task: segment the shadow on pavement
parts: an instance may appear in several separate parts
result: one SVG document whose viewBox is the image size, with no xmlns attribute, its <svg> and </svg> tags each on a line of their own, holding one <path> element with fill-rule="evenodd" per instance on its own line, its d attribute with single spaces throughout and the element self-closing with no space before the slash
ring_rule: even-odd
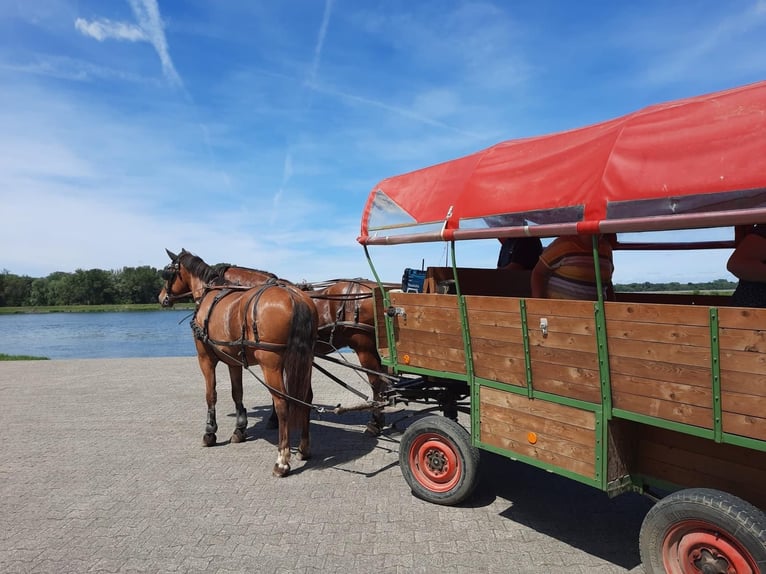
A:
<svg viewBox="0 0 766 574">
<path fill-rule="evenodd" d="M 638 542 L 640 527 L 644 517 L 653 504 L 651 500 L 637 493 L 627 493 L 611 499 L 601 490 L 489 452 L 482 451 L 481 456 L 479 484 L 473 496 L 466 504 L 472 506 L 484 506 L 501 499 L 508 502 L 508 507 L 500 515 L 628 570 L 640 565 Z"/>
</svg>

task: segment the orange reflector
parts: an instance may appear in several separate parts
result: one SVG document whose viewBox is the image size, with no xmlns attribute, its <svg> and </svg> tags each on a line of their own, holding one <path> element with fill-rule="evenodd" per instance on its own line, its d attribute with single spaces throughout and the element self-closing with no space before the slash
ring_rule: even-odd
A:
<svg viewBox="0 0 766 574">
<path fill-rule="evenodd" d="M 410 357 L 407 353 L 402 356 L 402 360 L 404 364 L 409 365 L 410 363 Z"/>
<path fill-rule="evenodd" d="M 537 436 L 536 433 L 532 432 L 528 432 L 527 437 L 528 442 L 531 444 L 536 444 L 537 440 Z"/>
</svg>

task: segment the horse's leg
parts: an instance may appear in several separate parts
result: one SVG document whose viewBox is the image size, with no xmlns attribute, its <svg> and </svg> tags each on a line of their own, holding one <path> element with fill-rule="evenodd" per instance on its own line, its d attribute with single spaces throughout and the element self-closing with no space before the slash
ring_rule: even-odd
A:
<svg viewBox="0 0 766 574">
<path fill-rule="evenodd" d="M 272 401 L 271 411 L 266 423 L 266 429 L 277 429 L 279 425 L 278 419 L 274 404 L 273 399 Z"/>
<path fill-rule="evenodd" d="M 300 409 L 302 413 L 301 428 L 301 436 L 297 455 L 300 460 L 309 460 L 311 456 L 310 449 L 310 419 L 311 409 L 304 406 L 294 405 L 294 408 Z M 312 403 L 313 399 L 313 391 L 309 389 L 306 400 L 307 403 Z"/>
<path fill-rule="evenodd" d="M 243 376 L 242 367 L 237 365 L 229 365 L 229 374 L 231 382 L 231 386 L 232 398 L 234 402 L 236 411 L 236 426 L 231 438 L 231 443 L 236 443 L 245 442 L 246 438 L 247 420 L 247 413 L 243 403 Z"/>
<path fill-rule="evenodd" d="M 291 455 L 290 451 L 289 432 L 289 405 L 286 399 L 277 395 L 272 395 L 273 407 L 278 419 L 278 434 L 277 459 L 273 469 L 273 475 L 277 477 L 284 477 L 288 475 L 290 471 L 290 459 Z M 280 366 L 271 366 L 261 361 L 262 370 L 267 386 L 280 392 L 284 392 L 282 372 Z"/>
<path fill-rule="evenodd" d="M 215 433 L 217 432 L 216 409 L 217 396 L 216 385 L 216 374 L 215 369 L 217 361 L 210 356 L 204 349 L 200 349 L 201 344 L 197 340 L 198 348 L 198 361 L 205 380 L 206 388 L 207 417 L 206 424 L 206 431 L 203 437 L 203 445 L 207 447 L 215 445 L 217 438 Z"/>
<path fill-rule="evenodd" d="M 366 340 L 364 344 L 357 344 L 353 349 L 356 353 L 361 366 L 372 371 L 380 372 L 382 367 L 373 341 L 371 345 Z M 371 417 L 367 424 L 365 433 L 377 436 L 381 434 L 382 430 L 385 426 L 385 416 L 382 408 L 376 407 L 371 410 Z M 368 381 L 373 393 L 372 399 L 376 402 L 383 402 L 385 399 L 384 393 L 388 384 L 384 378 L 372 373 L 367 373 Z"/>
</svg>

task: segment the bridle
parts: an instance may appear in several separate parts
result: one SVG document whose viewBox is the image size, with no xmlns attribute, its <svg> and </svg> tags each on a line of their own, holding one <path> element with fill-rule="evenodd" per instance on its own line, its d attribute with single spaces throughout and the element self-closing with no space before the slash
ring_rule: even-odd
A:
<svg viewBox="0 0 766 574">
<path fill-rule="evenodd" d="M 161 307 L 167 307 L 172 305 L 176 301 L 190 297 L 194 298 L 192 290 L 178 295 L 172 293 L 172 288 L 174 283 L 180 272 L 180 264 L 178 261 L 174 261 L 166 266 L 161 273 L 161 277 L 166 281 L 165 286 L 165 296 L 161 303 Z"/>
</svg>

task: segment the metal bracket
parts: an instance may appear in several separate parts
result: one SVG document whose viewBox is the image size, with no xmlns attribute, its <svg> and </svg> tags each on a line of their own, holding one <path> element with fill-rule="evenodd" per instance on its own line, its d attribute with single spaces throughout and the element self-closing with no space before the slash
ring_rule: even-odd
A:
<svg viewBox="0 0 766 574">
<path fill-rule="evenodd" d="M 406 320 L 406 312 L 403 307 L 399 307 L 389 306 L 386 312 L 389 317 L 393 318 L 397 316 L 401 316 L 402 318 Z"/>
</svg>

